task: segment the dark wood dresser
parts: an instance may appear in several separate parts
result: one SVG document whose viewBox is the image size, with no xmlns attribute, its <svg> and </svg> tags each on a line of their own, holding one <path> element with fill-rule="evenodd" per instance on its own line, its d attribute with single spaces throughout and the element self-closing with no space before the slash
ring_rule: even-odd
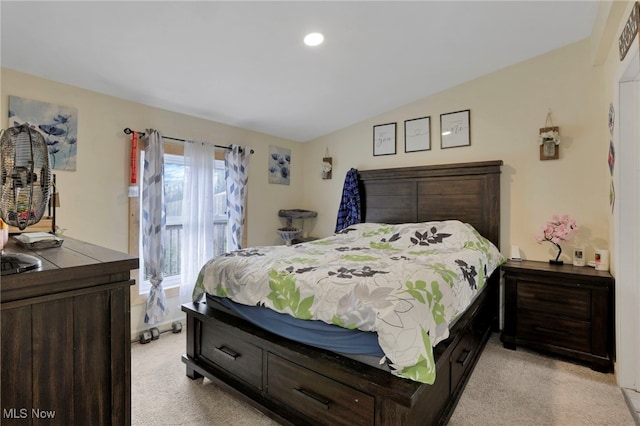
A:
<svg viewBox="0 0 640 426">
<path fill-rule="evenodd" d="M 524 345 L 575 359 L 588 364 L 595 370 L 607 372 L 613 371 L 614 347 L 614 280 L 607 271 L 598 271 L 590 267 L 578 267 L 571 265 L 551 265 L 547 262 L 525 261 L 508 261 L 502 268 L 504 272 L 504 327 L 501 338 L 505 348 L 515 349 L 517 345 Z"/>
<path fill-rule="evenodd" d="M 71 238 L 66 238 L 62 247 L 32 251 L 22 248 L 12 241 L 6 247 L 7 252 L 22 252 L 38 256 L 42 261 L 42 267 L 38 270 L 2 276 L 0 280 L 1 322 L 1 425 L 55 424 L 64 425 L 127 425 L 131 423 L 130 358 L 130 287 L 134 282 L 130 277 L 130 271 L 138 268 L 138 258 Z"/>
</svg>

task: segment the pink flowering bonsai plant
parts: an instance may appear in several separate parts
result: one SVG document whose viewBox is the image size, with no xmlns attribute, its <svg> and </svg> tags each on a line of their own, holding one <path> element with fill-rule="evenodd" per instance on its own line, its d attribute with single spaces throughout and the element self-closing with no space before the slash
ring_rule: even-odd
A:
<svg viewBox="0 0 640 426">
<path fill-rule="evenodd" d="M 558 265 L 562 265 L 563 261 L 559 260 L 562 250 L 560 242 L 569 240 L 571 236 L 579 230 L 575 220 L 566 214 L 561 216 L 557 215 L 553 215 L 550 221 L 547 222 L 541 229 L 541 233 L 536 236 L 536 242 L 540 244 L 545 241 L 549 241 L 557 247 L 558 251 L 556 258 L 549 260 L 549 263 Z"/>
</svg>

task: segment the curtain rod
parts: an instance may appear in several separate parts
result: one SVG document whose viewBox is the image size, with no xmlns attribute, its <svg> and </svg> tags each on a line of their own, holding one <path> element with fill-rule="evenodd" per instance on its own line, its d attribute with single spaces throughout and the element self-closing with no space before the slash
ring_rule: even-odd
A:
<svg viewBox="0 0 640 426">
<path fill-rule="evenodd" d="M 187 140 L 183 139 L 166 136 L 162 135 L 163 139 L 168 139 L 183 142 L 192 142 Z M 133 133 L 134 131 L 128 127 L 123 130 L 125 134 L 129 135 Z M 230 151 L 231 147 L 229 146 L 225 146 L 214 144 L 213 144 L 215 147 L 225 149 L 229 149 Z M 143 132 L 136 131 L 136 132 L 140 138 L 141 137 L 145 136 L 145 133 Z M 254 150 L 250 148 L 250 154 L 254 154 Z"/>
</svg>

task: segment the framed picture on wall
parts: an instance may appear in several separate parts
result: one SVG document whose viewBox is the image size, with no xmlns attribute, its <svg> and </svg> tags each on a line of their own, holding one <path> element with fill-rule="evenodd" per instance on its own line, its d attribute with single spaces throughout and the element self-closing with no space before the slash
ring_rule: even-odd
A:
<svg viewBox="0 0 640 426">
<path fill-rule="evenodd" d="M 49 148 L 50 169 L 76 171 L 78 138 L 78 112 L 76 108 L 54 104 L 13 96 L 9 96 L 9 126 L 15 126 L 28 123 L 43 135 Z"/>
<path fill-rule="evenodd" d="M 404 121 L 405 150 L 406 153 L 411 152 L 423 151 L 431 149 L 430 142 L 430 117 L 424 117 Z"/>
<path fill-rule="evenodd" d="M 373 156 L 388 155 L 392 155 L 396 154 L 396 123 L 387 123 L 389 124 L 375 125 L 373 127 Z"/>
<path fill-rule="evenodd" d="M 275 184 L 290 185 L 291 154 L 291 150 L 290 149 L 269 145 L 269 183 Z"/>
<path fill-rule="evenodd" d="M 441 114 L 440 118 L 441 138 L 441 149 L 466 146 L 470 146 L 470 110 L 464 110 L 462 111 L 454 112 L 445 114 Z"/>
</svg>

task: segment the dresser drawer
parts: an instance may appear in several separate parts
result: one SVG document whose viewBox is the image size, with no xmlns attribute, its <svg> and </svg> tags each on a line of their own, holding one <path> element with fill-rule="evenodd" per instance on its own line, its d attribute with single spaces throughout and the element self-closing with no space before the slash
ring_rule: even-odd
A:
<svg viewBox="0 0 640 426">
<path fill-rule="evenodd" d="M 590 306 L 591 304 L 590 290 L 585 288 L 572 287 L 547 284 L 543 284 L 521 280 L 518 281 L 517 298 L 517 303 L 518 309 L 523 309 L 532 310 L 565 316 L 582 320 L 588 320 L 591 316 Z"/>
<path fill-rule="evenodd" d="M 591 351 L 590 342 L 590 338 L 591 322 L 571 320 L 529 311 L 520 311 L 517 320 L 517 331 L 519 338 L 525 339 L 545 344 L 554 345 L 585 352 Z"/>
<path fill-rule="evenodd" d="M 286 403 L 291 407 L 309 418 L 322 419 L 322 424 L 333 425 L 369 425 L 374 424 L 374 398 L 371 396 L 272 354 L 268 354 L 268 394 L 273 398 Z"/>
<path fill-rule="evenodd" d="M 202 333 L 207 334 L 208 338 L 204 339 L 201 349 L 200 356 L 215 364 L 259 389 L 262 389 L 262 349 L 251 344 L 241 339 L 233 329 L 220 325 L 220 323 L 202 323 Z"/>
</svg>

